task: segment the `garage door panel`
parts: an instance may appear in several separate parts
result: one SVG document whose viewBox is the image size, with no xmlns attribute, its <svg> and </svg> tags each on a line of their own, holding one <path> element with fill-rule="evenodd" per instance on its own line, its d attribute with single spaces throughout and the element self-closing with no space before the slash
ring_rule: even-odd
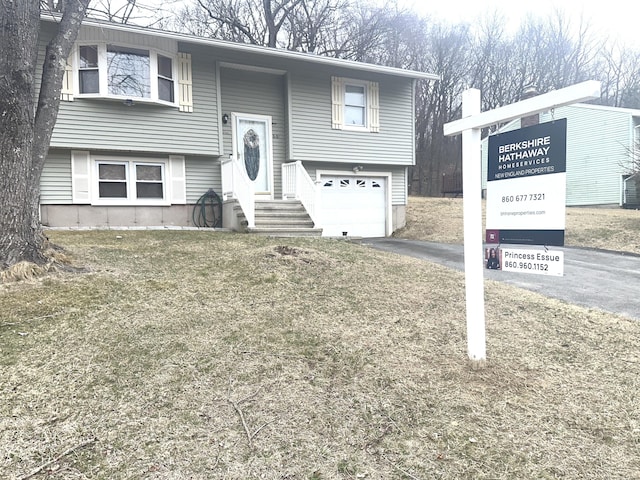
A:
<svg viewBox="0 0 640 480">
<path fill-rule="evenodd" d="M 324 236 L 342 236 L 344 231 L 350 236 L 377 237 L 386 236 L 386 187 L 384 178 L 352 176 L 322 176 L 322 220 Z"/>
</svg>

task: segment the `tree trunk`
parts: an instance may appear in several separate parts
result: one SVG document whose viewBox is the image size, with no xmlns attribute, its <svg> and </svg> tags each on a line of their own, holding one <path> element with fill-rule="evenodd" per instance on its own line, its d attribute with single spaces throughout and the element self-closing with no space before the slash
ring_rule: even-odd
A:
<svg viewBox="0 0 640 480">
<path fill-rule="evenodd" d="M 72 0 L 64 3 L 63 17 L 58 19 L 58 32 L 47 47 L 37 107 L 35 103 L 35 72 L 38 54 L 38 38 L 40 23 L 40 0 L 22 0 L 18 2 L 0 1 L 0 270 L 22 261 L 44 264 L 47 260 L 44 253 L 46 242 L 39 219 L 39 183 L 57 114 L 65 64 L 78 33 L 89 0 Z"/>
<path fill-rule="evenodd" d="M 5 268 L 22 260 L 38 263 L 44 262 L 42 233 L 38 221 L 38 200 L 28 198 L 30 193 L 29 182 L 32 177 L 31 164 L 33 144 L 35 100 L 34 83 L 40 8 L 37 1 L 4 2 L 2 6 L 2 24 L 0 28 L 0 73 L 0 138 L 0 268 Z"/>
</svg>

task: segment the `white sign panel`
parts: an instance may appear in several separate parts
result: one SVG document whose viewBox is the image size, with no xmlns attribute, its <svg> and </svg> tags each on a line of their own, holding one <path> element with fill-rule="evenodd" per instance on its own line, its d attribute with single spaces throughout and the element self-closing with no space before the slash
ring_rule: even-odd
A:
<svg viewBox="0 0 640 480">
<path fill-rule="evenodd" d="M 566 172 L 557 174 L 536 176 L 495 181 L 491 183 L 491 188 L 487 190 L 486 228 L 501 230 L 505 229 L 528 230 L 563 230 L 565 226 L 566 182 Z"/>
<path fill-rule="evenodd" d="M 501 248 L 499 254 L 501 261 L 501 270 L 506 271 L 546 275 L 559 276 L 564 276 L 564 252 L 556 250 L 532 249 L 521 249 Z"/>
</svg>

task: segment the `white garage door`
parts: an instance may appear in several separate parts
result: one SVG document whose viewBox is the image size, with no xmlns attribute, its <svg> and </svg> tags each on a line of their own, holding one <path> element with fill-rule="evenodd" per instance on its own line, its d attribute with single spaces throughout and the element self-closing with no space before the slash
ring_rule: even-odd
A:
<svg viewBox="0 0 640 480">
<path fill-rule="evenodd" d="M 321 178 L 321 196 L 323 236 L 341 236 L 345 235 L 364 237 L 384 237 L 386 233 L 386 191 L 385 178 L 381 177 L 343 176 L 323 176 Z"/>
</svg>

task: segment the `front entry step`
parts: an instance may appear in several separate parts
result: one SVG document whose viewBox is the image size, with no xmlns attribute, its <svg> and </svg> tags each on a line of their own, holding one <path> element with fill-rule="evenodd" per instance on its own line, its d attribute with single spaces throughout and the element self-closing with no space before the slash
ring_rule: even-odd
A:
<svg viewBox="0 0 640 480">
<path fill-rule="evenodd" d="M 318 237 L 322 235 L 322 228 L 275 228 L 271 227 L 261 228 L 255 227 L 257 228 L 247 228 L 246 231 L 248 233 L 265 236 L 284 237 L 294 237 L 311 236 Z"/>
<path fill-rule="evenodd" d="M 234 209 L 234 213 L 238 216 L 239 224 L 244 228 L 246 232 L 259 235 L 284 237 L 305 236 L 322 236 L 322 228 L 314 228 L 314 223 L 309 216 L 301 202 L 297 200 L 271 200 L 267 201 L 256 201 L 255 206 L 255 228 L 247 228 L 247 221 L 241 208 L 237 203 Z"/>
</svg>

